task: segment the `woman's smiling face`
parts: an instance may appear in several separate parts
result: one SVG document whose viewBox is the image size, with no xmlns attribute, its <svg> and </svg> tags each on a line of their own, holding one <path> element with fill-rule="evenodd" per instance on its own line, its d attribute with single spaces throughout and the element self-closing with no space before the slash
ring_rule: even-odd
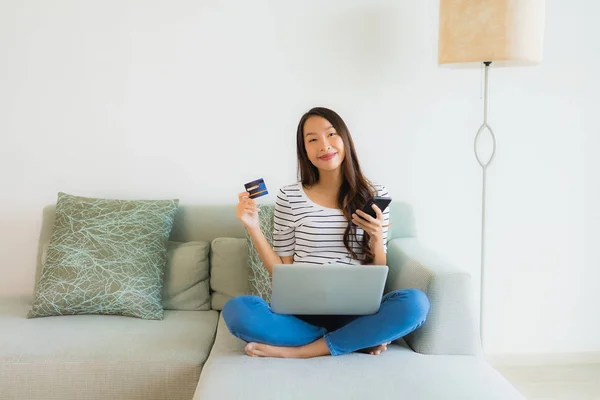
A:
<svg viewBox="0 0 600 400">
<path fill-rule="evenodd" d="M 319 170 L 328 171 L 332 171 L 338 169 L 341 165 L 344 159 L 345 155 L 343 139 L 336 131 L 328 120 L 319 116 L 312 116 L 305 121 L 304 128 L 304 142 L 307 155 L 312 164 Z"/>
</svg>

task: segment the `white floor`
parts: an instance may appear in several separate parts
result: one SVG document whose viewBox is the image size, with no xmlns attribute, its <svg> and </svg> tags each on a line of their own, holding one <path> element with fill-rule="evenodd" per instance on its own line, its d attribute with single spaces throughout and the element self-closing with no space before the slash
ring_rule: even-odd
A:
<svg viewBox="0 0 600 400">
<path fill-rule="evenodd" d="M 495 368 L 501 373 L 529 400 L 600 400 L 600 363 L 595 360 L 579 360 L 575 358 L 571 360 L 566 359 L 560 360 L 548 360 L 544 363 L 525 363 L 521 361 L 510 362 L 510 358 L 500 361 L 490 361 Z"/>
</svg>

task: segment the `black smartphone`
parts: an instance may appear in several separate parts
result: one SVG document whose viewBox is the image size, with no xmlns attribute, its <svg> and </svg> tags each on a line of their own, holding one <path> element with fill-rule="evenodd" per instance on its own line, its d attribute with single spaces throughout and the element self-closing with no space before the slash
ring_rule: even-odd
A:
<svg viewBox="0 0 600 400">
<path fill-rule="evenodd" d="M 379 209 L 383 212 L 388 206 L 392 201 L 391 197 L 384 197 L 376 196 L 372 198 L 363 206 L 362 211 L 376 219 L 376 213 L 372 206 L 375 203 Z"/>
</svg>

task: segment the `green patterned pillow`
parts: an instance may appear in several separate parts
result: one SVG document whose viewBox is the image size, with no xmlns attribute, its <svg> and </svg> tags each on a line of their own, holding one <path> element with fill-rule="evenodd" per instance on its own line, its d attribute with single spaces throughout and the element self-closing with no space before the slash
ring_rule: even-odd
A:
<svg viewBox="0 0 600 400">
<path fill-rule="evenodd" d="M 251 294 L 259 296 L 269 303 L 271 295 L 271 279 L 269 274 L 261 260 L 255 247 L 252 239 L 247 232 L 247 239 L 249 258 L 249 285 Z M 271 246 L 273 242 L 273 231 L 274 209 L 274 205 L 259 205 L 259 225 L 265 237 Z"/>
<path fill-rule="evenodd" d="M 33 305 L 27 316 L 29 318 L 58 315 L 81 314 L 108 314 L 129 316 L 147 319 L 163 319 L 162 292 L 168 242 L 179 200 L 139 201 L 98 199 L 78 197 L 59 192 L 53 232 Z"/>
</svg>

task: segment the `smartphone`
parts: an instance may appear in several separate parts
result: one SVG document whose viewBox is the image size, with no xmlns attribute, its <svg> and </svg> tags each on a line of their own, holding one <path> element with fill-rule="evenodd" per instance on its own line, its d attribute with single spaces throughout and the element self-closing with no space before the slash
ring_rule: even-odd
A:
<svg viewBox="0 0 600 400">
<path fill-rule="evenodd" d="M 362 211 L 376 219 L 376 213 L 372 206 L 375 203 L 382 212 L 386 209 L 391 202 L 392 201 L 391 197 L 384 197 L 376 196 L 372 198 L 363 206 Z"/>
</svg>

